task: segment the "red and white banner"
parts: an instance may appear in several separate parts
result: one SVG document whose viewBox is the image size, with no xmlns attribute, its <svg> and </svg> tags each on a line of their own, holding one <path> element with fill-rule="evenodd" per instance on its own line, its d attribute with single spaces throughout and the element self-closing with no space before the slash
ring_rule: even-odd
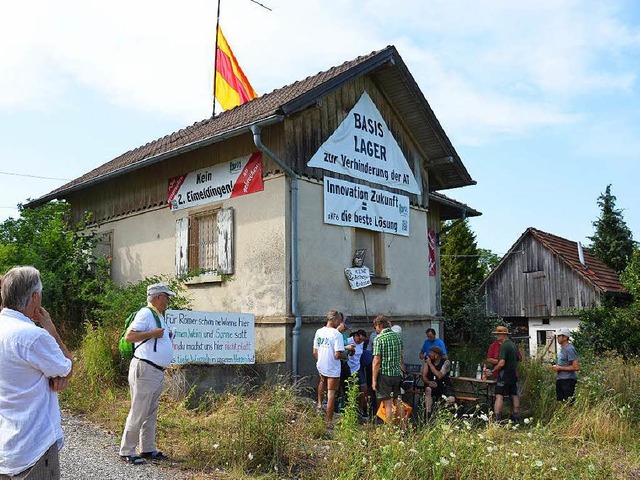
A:
<svg viewBox="0 0 640 480">
<path fill-rule="evenodd" d="M 434 229 L 429 228 L 427 234 L 428 239 L 429 269 L 429 276 L 436 276 L 437 272 L 436 251 L 436 234 Z"/>
<path fill-rule="evenodd" d="M 182 175 L 169 179 L 168 184 L 168 204 L 173 211 L 211 203 L 264 190 L 262 175 L 262 155 L 260 151 L 252 154 L 228 162 Z"/>
</svg>

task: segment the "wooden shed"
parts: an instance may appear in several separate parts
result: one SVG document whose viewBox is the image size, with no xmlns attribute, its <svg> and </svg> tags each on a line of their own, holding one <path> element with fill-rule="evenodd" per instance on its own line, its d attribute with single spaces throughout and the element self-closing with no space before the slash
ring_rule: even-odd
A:
<svg viewBox="0 0 640 480">
<path fill-rule="evenodd" d="M 563 327 L 574 329 L 578 328 L 580 310 L 600 305 L 606 296 L 624 297 L 628 296 L 615 272 L 578 243 L 529 227 L 508 251 L 500 262 L 482 283 L 479 289 L 486 295 L 486 313 L 498 315 L 514 325 L 516 335 L 529 338 L 529 352 L 534 357 L 541 348 L 553 343 L 555 329 Z"/>
</svg>

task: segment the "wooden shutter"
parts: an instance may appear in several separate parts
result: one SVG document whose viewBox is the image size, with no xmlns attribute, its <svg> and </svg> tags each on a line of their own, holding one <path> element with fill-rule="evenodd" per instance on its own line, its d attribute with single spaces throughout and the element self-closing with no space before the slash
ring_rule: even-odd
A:
<svg viewBox="0 0 640 480">
<path fill-rule="evenodd" d="M 177 220 L 176 221 L 176 248 L 175 255 L 176 275 L 178 276 L 183 275 L 188 273 L 189 266 L 188 259 L 188 227 L 189 223 L 188 218 L 182 218 Z"/>
<path fill-rule="evenodd" d="M 233 257 L 233 208 L 230 207 L 219 210 L 217 217 L 217 253 L 218 273 L 223 274 L 234 274 Z"/>
</svg>

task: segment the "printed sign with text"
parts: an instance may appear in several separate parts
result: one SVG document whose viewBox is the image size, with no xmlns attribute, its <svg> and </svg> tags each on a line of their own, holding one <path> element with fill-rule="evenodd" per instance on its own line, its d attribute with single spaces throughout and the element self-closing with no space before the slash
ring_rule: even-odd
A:
<svg viewBox="0 0 640 480">
<path fill-rule="evenodd" d="M 169 179 L 168 184 L 168 204 L 173 211 L 211 203 L 264 190 L 262 175 L 262 155 L 259 151 L 253 154 L 207 168 L 192 172 Z"/>
<path fill-rule="evenodd" d="M 166 310 L 165 319 L 169 328 L 173 333 L 173 343 L 174 353 L 172 363 L 177 364 L 201 363 L 212 364 L 255 364 L 255 345 L 254 341 L 255 327 L 254 314 L 211 312 L 175 310 Z"/>
<path fill-rule="evenodd" d="M 373 187 L 349 182 L 325 176 L 324 181 L 324 222 L 330 224 L 348 226 L 400 235 L 409 236 L 409 198 L 407 197 Z"/>
<path fill-rule="evenodd" d="M 315 167 L 397 189 L 416 194 L 420 194 L 420 188 L 402 151 L 369 95 L 365 91 L 356 104 L 343 121 L 308 162 L 308 167 Z"/>
</svg>

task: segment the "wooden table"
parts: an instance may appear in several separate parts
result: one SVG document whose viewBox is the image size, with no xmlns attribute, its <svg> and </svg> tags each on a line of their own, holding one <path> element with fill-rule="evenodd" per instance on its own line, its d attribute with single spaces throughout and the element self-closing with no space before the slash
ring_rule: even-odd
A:
<svg viewBox="0 0 640 480">
<path fill-rule="evenodd" d="M 476 397 L 489 408 L 493 407 L 495 395 L 494 388 L 496 384 L 496 380 L 484 380 L 473 377 L 450 377 L 455 395 L 467 398 Z"/>
</svg>

